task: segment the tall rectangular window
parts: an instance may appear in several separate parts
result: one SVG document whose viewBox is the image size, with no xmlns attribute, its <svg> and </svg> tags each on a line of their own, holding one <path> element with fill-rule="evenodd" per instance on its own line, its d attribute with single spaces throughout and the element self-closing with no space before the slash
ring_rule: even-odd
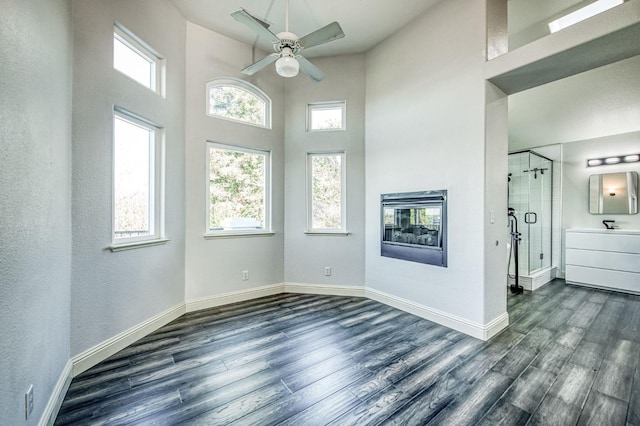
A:
<svg viewBox="0 0 640 426">
<path fill-rule="evenodd" d="M 307 164 L 307 181 L 308 217 L 308 232 L 346 232 L 346 207 L 345 174 L 345 152 L 335 152 L 333 153 L 308 153 Z"/>
<path fill-rule="evenodd" d="M 144 241 L 162 238 L 162 217 L 163 149 L 162 132 L 158 127 L 117 108 L 114 114 L 113 177 L 113 240 L 115 244 Z"/>
<path fill-rule="evenodd" d="M 270 232 L 270 197 L 271 163 L 270 152 L 256 149 L 233 146 L 207 142 L 208 172 L 208 214 L 207 233 L 212 235 L 219 234 L 233 234 Z"/>
<path fill-rule="evenodd" d="M 146 87 L 162 95 L 163 80 L 162 82 L 164 61 L 143 42 L 127 30 L 120 26 L 114 26 L 113 41 L 113 65 L 116 70 L 124 74 Z"/>
<path fill-rule="evenodd" d="M 308 104 L 307 109 L 307 131 L 325 131 L 346 130 L 346 102 L 342 101 L 340 102 L 329 102 Z"/>
</svg>

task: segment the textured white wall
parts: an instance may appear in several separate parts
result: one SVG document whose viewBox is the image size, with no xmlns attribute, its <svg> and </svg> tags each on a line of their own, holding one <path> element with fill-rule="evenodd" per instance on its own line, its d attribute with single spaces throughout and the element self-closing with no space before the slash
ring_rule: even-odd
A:
<svg viewBox="0 0 640 426">
<path fill-rule="evenodd" d="M 365 58 L 363 54 L 325 58 L 314 58 L 312 62 L 327 74 L 327 78 L 319 83 L 314 83 L 304 75 L 286 81 L 285 184 L 285 282 L 364 286 L 364 201 L 365 195 L 364 172 L 364 120 Z M 348 236 L 322 236 L 305 234 L 307 214 L 306 193 L 306 152 L 346 151 L 347 230 L 352 234 Z M 346 131 L 324 132 L 306 132 L 306 111 L 308 103 L 345 100 L 347 110 Z M 332 276 L 324 277 L 324 269 L 327 265 L 332 268 Z"/>
<path fill-rule="evenodd" d="M 0 17 L 0 297 L 0 422 L 4 425 L 35 425 L 41 418 L 49 397 L 69 358 L 69 325 L 71 265 L 71 52 L 70 6 L 66 0 L 38 1 L 7 0 L 2 2 Z M 24 420 L 24 394 L 30 384 L 34 384 L 34 410 L 28 422 Z"/>
<path fill-rule="evenodd" d="M 585 140 L 640 130 L 640 56 L 637 56 L 509 96 L 509 150 L 514 151 L 539 146 Z"/>
<path fill-rule="evenodd" d="M 169 1 L 146 0 L 126 1 L 77 0 L 72 2 L 74 46 L 73 97 L 73 262 L 71 354 L 76 355 L 182 302 L 184 298 L 184 73 L 185 20 Z M 113 253 L 106 249 L 111 244 L 112 180 L 112 112 L 115 104 L 157 123 L 165 128 L 166 146 L 166 180 L 165 203 L 167 244 Z M 113 21 L 118 21 L 165 57 L 167 62 L 166 100 L 113 69 L 112 60 Z"/>
<path fill-rule="evenodd" d="M 186 242 L 186 301 L 283 282 L 284 250 L 283 246 L 284 190 L 284 126 L 283 79 L 275 74 L 273 65 L 249 78 L 239 71 L 267 54 L 258 52 L 253 53 L 251 47 L 208 30 L 195 24 L 187 23 L 186 59 L 187 78 L 186 93 Z M 274 236 L 211 239 L 207 240 L 203 237 L 206 230 L 206 182 L 208 178 L 206 163 L 206 141 L 210 141 L 272 150 L 272 219 Z M 273 117 L 271 130 L 250 126 L 210 117 L 205 115 L 207 81 L 222 77 L 233 77 L 248 81 L 261 89 L 272 99 Z M 242 281 L 242 270 L 249 270 L 250 280 Z"/>
<path fill-rule="evenodd" d="M 484 244 L 485 249 L 484 264 L 484 324 L 488 323 L 506 311 L 506 285 L 508 244 L 510 240 L 507 211 L 508 137 L 508 100 L 507 95 L 487 81 L 486 86 L 486 116 L 484 168 L 485 172 L 484 201 Z"/>
<path fill-rule="evenodd" d="M 484 292 L 485 230 L 485 84 L 483 76 L 485 57 L 485 23 L 479 16 L 486 16 L 482 2 L 454 0 L 436 4 L 429 12 L 367 53 L 366 98 L 366 284 L 371 287 L 479 324 L 485 323 Z M 379 198 L 381 193 L 427 190 L 449 190 L 448 221 L 448 269 L 381 257 L 379 238 Z M 503 188 L 506 193 L 506 150 Z"/>
</svg>

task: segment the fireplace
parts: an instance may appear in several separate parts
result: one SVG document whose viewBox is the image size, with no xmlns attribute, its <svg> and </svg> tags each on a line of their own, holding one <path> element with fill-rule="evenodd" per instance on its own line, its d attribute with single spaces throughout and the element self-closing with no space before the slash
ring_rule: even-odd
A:
<svg viewBox="0 0 640 426">
<path fill-rule="evenodd" d="M 446 267 L 447 265 L 447 191 L 442 189 L 437 191 L 429 191 L 387 194 L 381 194 L 381 256 Z"/>
</svg>

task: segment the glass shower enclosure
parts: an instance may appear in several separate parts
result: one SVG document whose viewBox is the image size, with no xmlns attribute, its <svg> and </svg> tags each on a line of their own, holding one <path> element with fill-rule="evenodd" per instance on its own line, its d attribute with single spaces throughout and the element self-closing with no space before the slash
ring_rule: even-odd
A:
<svg viewBox="0 0 640 426">
<path fill-rule="evenodd" d="M 519 257 L 519 274 L 521 278 L 530 278 L 551 268 L 552 224 L 553 161 L 532 151 L 524 151 L 509 154 L 508 159 L 509 176 L 508 189 L 508 206 L 515 210 L 515 214 L 521 235 L 521 240 L 518 245 Z M 512 255 L 509 266 L 509 275 L 513 277 L 515 267 Z"/>
</svg>

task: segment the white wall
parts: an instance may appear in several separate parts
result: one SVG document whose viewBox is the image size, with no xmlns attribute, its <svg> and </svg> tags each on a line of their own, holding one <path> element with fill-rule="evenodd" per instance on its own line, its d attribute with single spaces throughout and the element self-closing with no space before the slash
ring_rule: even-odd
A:
<svg viewBox="0 0 640 426">
<path fill-rule="evenodd" d="M 364 286 L 364 200 L 365 194 L 364 171 L 364 128 L 365 56 L 361 54 L 326 58 L 314 58 L 312 62 L 328 75 L 321 83 L 314 83 L 301 73 L 297 77 L 286 81 L 285 149 L 285 281 L 291 283 L 304 283 Z M 341 151 L 346 151 L 346 168 L 347 226 L 348 236 L 306 235 L 306 152 Z M 306 132 L 306 115 L 307 103 L 346 100 L 346 131 Z M 323 276 L 326 265 L 332 268 L 331 276 Z"/>
<path fill-rule="evenodd" d="M 168 0 L 123 1 L 77 0 L 72 2 L 74 46 L 73 99 L 73 127 L 74 131 L 73 158 L 73 274 L 71 316 L 71 354 L 76 355 L 184 301 L 184 80 L 185 20 Z M 166 179 L 165 202 L 167 244 L 113 253 L 106 248 L 111 244 L 112 180 L 112 113 L 114 104 L 136 113 L 164 127 L 166 139 Z M 118 21 L 165 57 L 167 62 L 166 100 L 112 69 L 113 21 Z"/>
<path fill-rule="evenodd" d="M 186 66 L 188 78 L 186 84 L 186 242 L 186 302 L 283 282 L 284 249 L 283 245 L 284 192 L 283 188 L 284 172 L 284 124 L 283 79 L 275 74 L 273 66 L 250 77 L 243 75 L 240 70 L 267 54 L 259 52 L 253 53 L 251 47 L 194 24 L 187 23 Z M 205 239 L 207 206 L 206 191 L 208 176 L 206 164 L 206 141 L 211 141 L 270 150 L 272 154 L 272 224 L 275 236 Z M 263 90 L 272 100 L 273 113 L 271 130 L 251 126 L 206 116 L 206 82 L 219 77 L 232 77 L 248 81 Z M 242 281 L 242 270 L 249 270 L 250 280 Z"/>
<path fill-rule="evenodd" d="M 504 209 L 506 205 L 506 140 L 501 147 L 485 147 L 485 82 L 483 76 L 486 32 L 484 20 L 477 18 L 486 14 L 483 3 L 455 0 L 438 3 L 426 14 L 367 53 L 366 89 L 366 286 L 482 326 L 507 311 L 505 297 L 485 306 L 485 287 L 495 285 L 506 286 L 506 277 L 499 283 L 485 283 L 485 208 Z M 448 221 L 448 268 L 443 268 L 381 257 L 379 238 L 379 198 L 381 193 L 427 190 L 449 190 Z M 494 190 L 503 192 L 503 200 L 485 198 L 485 148 L 502 152 L 497 167 L 504 165 L 501 182 Z M 499 249 L 503 267 L 501 273 L 506 274 L 506 248 L 503 244 Z M 506 228 L 505 216 L 496 211 L 497 225 Z M 504 294 L 504 290 L 496 290 L 496 294 Z"/>
<path fill-rule="evenodd" d="M 509 150 L 513 151 L 551 144 L 572 142 L 637 131 L 640 131 L 640 55 L 551 83 L 509 96 Z"/>
<path fill-rule="evenodd" d="M 38 1 L 7 0 L 2 2 L 0 18 L 0 161 L 0 352 L 2 359 L 0 363 L 0 423 L 7 425 L 35 425 L 44 414 L 46 405 L 69 359 L 71 256 L 71 25 L 69 4 L 66 0 Z M 24 395 L 31 383 L 34 387 L 34 411 L 27 422 L 24 416 Z"/>
</svg>

